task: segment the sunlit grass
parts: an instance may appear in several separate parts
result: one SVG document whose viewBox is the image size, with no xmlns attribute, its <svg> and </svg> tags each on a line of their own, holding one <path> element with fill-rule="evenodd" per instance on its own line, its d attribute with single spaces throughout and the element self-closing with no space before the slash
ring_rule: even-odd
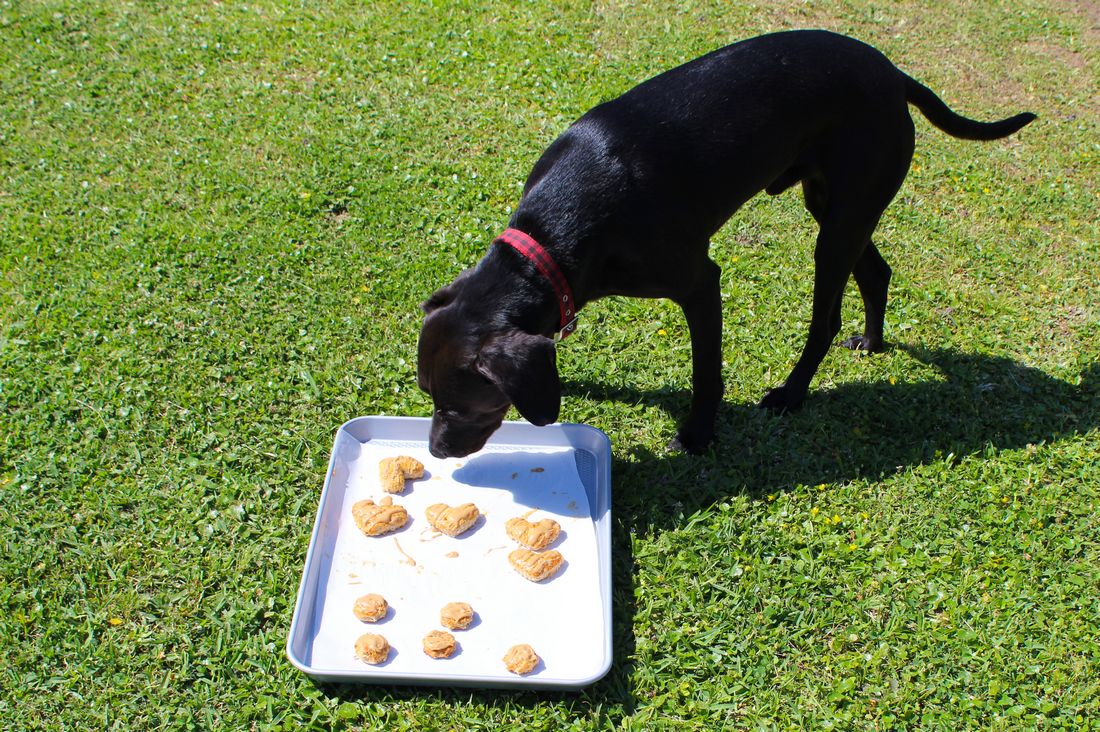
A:
<svg viewBox="0 0 1100 732">
<path fill-rule="evenodd" d="M 0 641 L 0 725 L 8 729 L 827 729 L 1087 729 L 1100 714 L 1099 332 L 1096 51 L 1085 12 L 1065 3 L 692 3 L 673 10 L 656 3 L 92 3 L 0 2 Z M 429 400 L 414 385 L 420 301 L 480 256 L 505 222 L 536 156 L 574 117 L 655 72 L 737 38 L 789 27 L 829 27 L 867 39 L 969 116 L 991 119 L 1030 109 L 1041 118 L 1012 139 L 984 145 L 950 139 L 919 119 L 915 169 L 879 228 L 880 247 L 894 268 L 885 353 L 869 358 L 837 349 L 827 356 L 803 411 L 779 420 L 752 405 L 791 368 L 809 316 L 812 226 L 796 192 L 752 201 L 716 236 L 712 253 L 724 271 L 726 397 L 713 453 L 687 458 L 664 449 L 686 409 L 690 354 L 684 318 L 671 303 L 614 298 L 592 304 L 558 358 L 567 390 L 561 418 L 599 426 L 614 442 L 615 663 L 608 677 L 579 695 L 317 686 L 290 666 L 282 650 L 335 427 L 357 414 L 428 414 Z M 844 305 L 844 334 L 862 325 L 854 289 Z"/>
</svg>

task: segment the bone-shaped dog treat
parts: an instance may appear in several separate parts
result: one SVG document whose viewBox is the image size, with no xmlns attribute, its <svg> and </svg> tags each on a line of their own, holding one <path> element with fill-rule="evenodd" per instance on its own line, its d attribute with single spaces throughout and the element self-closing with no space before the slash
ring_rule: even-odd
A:
<svg viewBox="0 0 1100 732">
<path fill-rule="evenodd" d="M 467 503 L 453 508 L 441 502 L 430 506 L 425 511 L 428 521 L 436 530 L 453 537 L 457 536 L 471 528 L 480 516 L 480 512 L 473 503 Z"/>
<path fill-rule="evenodd" d="M 365 534 L 369 536 L 377 536 L 395 531 L 403 527 L 408 520 L 408 513 L 404 507 L 392 504 L 392 499 L 383 498 L 380 504 L 375 504 L 373 500 L 367 499 L 355 503 L 352 507 L 353 518 L 358 528 Z"/>
<path fill-rule="evenodd" d="M 509 537 L 524 547 L 534 550 L 544 549 L 556 540 L 560 532 L 560 525 L 554 519 L 544 518 L 536 523 L 532 523 L 521 517 L 516 517 L 508 520 L 505 524 L 505 530 Z"/>
<path fill-rule="evenodd" d="M 527 644 L 518 644 L 510 648 L 502 659 L 507 669 L 511 672 L 520 675 L 525 675 L 531 672 L 539 664 L 540 659 L 531 646 Z"/>
<path fill-rule="evenodd" d="M 402 493 L 405 489 L 405 481 L 411 479 L 418 479 L 424 476 L 424 465 L 414 458 L 406 456 L 395 457 L 382 459 L 379 464 L 379 474 L 382 489 L 388 493 Z"/>
<path fill-rule="evenodd" d="M 509 560 L 514 569 L 525 578 L 534 582 L 540 582 L 554 575 L 560 568 L 564 561 L 562 555 L 554 549 L 543 552 L 537 552 L 526 549 L 517 549 L 509 554 Z"/>
</svg>

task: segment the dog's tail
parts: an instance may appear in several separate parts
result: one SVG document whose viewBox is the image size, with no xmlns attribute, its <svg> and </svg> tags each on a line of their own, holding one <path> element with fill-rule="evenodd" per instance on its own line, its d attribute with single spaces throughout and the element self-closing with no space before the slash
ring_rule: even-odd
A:
<svg viewBox="0 0 1100 732">
<path fill-rule="evenodd" d="M 1036 119 L 1036 115 L 1029 112 L 1022 113 L 1006 119 L 994 122 L 982 122 L 963 117 L 952 110 L 931 90 L 910 77 L 905 76 L 907 100 L 918 108 L 931 123 L 948 134 L 958 138 L 970 140 L 994 140 L 1010 135 Z"/>
</svg>

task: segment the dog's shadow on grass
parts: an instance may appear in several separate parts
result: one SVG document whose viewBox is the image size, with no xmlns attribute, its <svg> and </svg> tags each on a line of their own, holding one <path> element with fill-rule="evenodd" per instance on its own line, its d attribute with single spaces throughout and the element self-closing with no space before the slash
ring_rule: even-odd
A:
<svg viewBox="0 0 1100 732">
<path fill-rule="evenodd" d="M 1100 364 L 1089 365 L 1077 383 L 1066 382 L 1009 359 L 899 346 L 915 359 L 936 369 L 942 378 L 932 380 L 846 384 L 830 390 L 812 390 L 801 412 L 777 416 L 748 403 L 722 405 L 715 446 L 707 454 L 695 456 L 639 448 L 615 454 L 613 464 L 613 667 L 604 679 L 579 693 L 523 692 L 318 684 L 323 693 L 346 700 L 390 701 L 430 697 L 529 707 L 541 701 L 556 700 L 598 717 L 601 728 L 635 709 L 631 678 L 635 644 L 632 623 L 636 611 L 631 533 L 646 533 L 678 527 L 691 514 L 729 496 L 744 495 L 759 498 L 798 486 L 880 477 L 953 454 L 959 458 L 992 450 L 1015 449 L 1084 433 L 1100 426 Z M 688 394 L 667 390 L 649 392 L 567 380 L 563 388 L 573 398 L 655 405 L 677 416 L 687 411 Z"/>
<path fill-rule="evenodd" d="M 696 456 L 636 449 L 616 456 L 614 464 L 614 512 L 635 531 L 659 530 L 679 526 L 683 517 L 732 495 L 747 495 L 757 498 L 803 485 L 878 478 L 953 454 L 958 458 L 993 450 L 1016 449 L 1083 433 L 1100 426 L 1100 364 L 1091 364 L 1074 384 L 1054 378 L 1041 371 L 1006 358 L 897 346 L 915 359 L 934 368 L 941 378 L 916 382 L 848 383 L 830 390 L 812 390 L 800 412 L 778 416 L 751 404 L 724 404 L 719 414 L 715 444 L 707 454 Z M 595 398 L 654 404 L 677 415 L 686 412 L 688 395 L 665 392 L 646 393 L 627 389 L 603 390 L 595 384 L 570 383 L 569 392 Z"/>
</svg>

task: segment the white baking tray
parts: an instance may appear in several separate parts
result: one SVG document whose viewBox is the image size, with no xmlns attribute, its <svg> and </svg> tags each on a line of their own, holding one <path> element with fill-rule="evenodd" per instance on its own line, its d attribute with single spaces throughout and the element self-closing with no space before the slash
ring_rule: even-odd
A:
<svg viewBox="0 0 1100 732">
<path fill-rule="evenodd" d="M 610 547 L 611 452 L 608 437 L 596 428 L 569 423 L 540 427 L 521 422 L 506 422 L 481 451 L 463 459 L 436 459 L 426 451 L 430 419 L 372 416 L 353 419 L 338 429 L 305 563 L 287 643 L 288 659 L 302 671 L 321 681 L 480 687 L 580 689 L 605 676 L 612 662 Z M 354 526 L 349 509 L 358 499 L 383 497 L 378 476 L 379 459 L 407 454 L 423 462 L 427 472 L 393 500 L 407 509 L 411 520 L 401 531 L 380 537 L 366 537 Z M 535 584 L 519 576 L 508 563 L 507 554 L 517 546 L 504 532 L 503 523 L 512 516 L 551 517 L 562 525 L 562 534 L 552 547 L 564 555 L 566 566 L 552 579 Z M 420 649 L 423 636 L 439 628 L 439 608 L 451 601 L 470 602 L 476 613 L 474 624 L 466 631 L 452 631 L 460 647 L 451 659 L 431 659 Z M 431 530 L 423 513 L 426 506 L 440 502 L 453 506 L 473 501 L 484 514 L 472 530 L 456 539 Z M 373 667 L 354 657 L 354 641 L 364 632 L 381 633 L 393 647 L 386 663 Z M 516 643 L 529 643 L 543 660 L 533 673 L 521 677 L 507 672 L 500 658 Z M 383 595 L 392 609 L 379 624 L 362 623 L 350 611 L 356 597 L 373 591 Z"/>
</svg>

